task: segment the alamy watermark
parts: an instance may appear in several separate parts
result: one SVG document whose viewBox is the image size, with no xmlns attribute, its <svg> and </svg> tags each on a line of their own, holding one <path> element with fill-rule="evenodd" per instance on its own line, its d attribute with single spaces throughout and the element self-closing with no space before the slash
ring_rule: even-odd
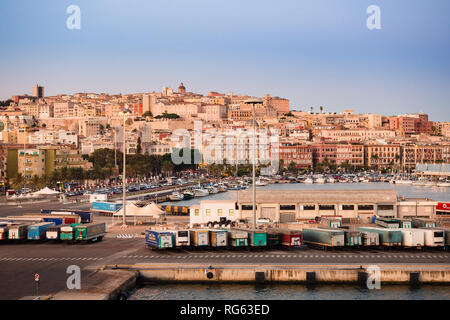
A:
<svg viewBox="0 0 450 320">
<path fill-rule="evenodd" d="M 373 30 L 377 29 L 377 30 L 381 29 L 381 10 L 379 6 L 375 5 L 371 5 L 367 8 L 366 13 L 370 15 L 367 19 L 366 24 L 366 25 L 369 30 Z"/>
<path fill-rule="evenodd" d="M 71 5 L 66 9 L 66 13 L 70 15 L 67 19 L 66 21 L 66 25 L 69 30 L 77 30 L 81 29 L 81 10 L 79 6 L 75 5 Z"/>
<path fill-rule="evenodd" d="M 366 283 L 368 289 L 370 290 L 377 289 L 381 289 L 381 274 L 380 267 L 375 265 L 371 265 L 367 267 L 366 272 L 368 275 Z"/>
<path fill-rule="evenodd" d="M 81 270 L 79 266 L 75 265 L 71 265 L 67 267 L 66 273 L 71 275 L 67 278 L 66 284 L 68 289 L 71 290 L 75 289 L 80 290 L 81 288 Z"/>
</svg>

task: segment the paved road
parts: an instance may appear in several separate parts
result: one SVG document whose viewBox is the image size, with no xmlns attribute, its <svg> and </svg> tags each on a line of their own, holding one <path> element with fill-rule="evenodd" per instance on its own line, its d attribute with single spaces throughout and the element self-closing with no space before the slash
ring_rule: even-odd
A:
<svg viewBox="0 0 450 320">
<path fill-rule="evenodd" d="M 234 251 L 230 250 L 200 250 L 190 251 L 186 250 L 152 251 L 145 246 L 143 239 L 119 239 L 105 238 L 102 242 L 90 244 L 79 244 L 71 245 L 63 243 L 25 243 L 21 244 L 5 243 L 0 244 L 0 299 L 18 299 L 24 296 L 35 295 L 36 292 L 33 277 L 34 272 L 41 275 L 40 295 L 52 294 L 65 289 L 67 277 L 66 270 L 69 265 L 78 265 L 82 270 L 82 279 L 96 270 L 99 266 L 107 264 L 166 263 L 175 263 L 192 264 L 199 263 L 212 264 L 217 263 L 258 264 L 365 264 L 373 263 L 388 264 L 450 264 L 450 253 L 438 250 L 428 251 L 386 250 L 369 250 L 355 251 L 351 250 L 327 251 L 309 249 L 285 250 Z"/>
<path fill-rule="evenodd" d="M 91 203 L 87 202 L 72 203 L 68 204 L 63 204 L 59 202 L 41 202 L 37 203 L 33 203 L 11 204 L 0 204 L 0 217 L 14 216 L 18 215 L 22 215 L 28 213 L 40 213 L 40 209 L 66 209 L 89 210 L 91 207 Z"/>
</svg>

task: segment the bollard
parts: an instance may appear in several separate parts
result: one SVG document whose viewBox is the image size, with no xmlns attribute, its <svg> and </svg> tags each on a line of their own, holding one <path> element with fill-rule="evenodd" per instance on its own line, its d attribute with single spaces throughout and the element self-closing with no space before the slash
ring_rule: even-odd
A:
<svg viewBox="0 0 450 320">
<path fill-rule="evenodd" d="M 410 272 L 410 284 L 413 286 L 418 286 L 420 283 L 420 279 L 419 281 L 420 276 L 420 272 Z"/>
<path fill-rule="evenodd" d="M 361 271 L 358 272 L 358 277 L 357 282 L 360 287 L 367 287 L 367 280 L 368 276 L 367 272 Z"/>
<path fill-rule="evenodd" d="M 255 282 L 258 283 L 263 283 L 265 280 L 265 273 L 263 272 L 255 272 Z"/>
<path fill-rule="evenodd" d="M 306 272 L 306 281 L 307 285 L 312 285 L 316 284 L 316 273 L 314 272 Z"/>
</svg>

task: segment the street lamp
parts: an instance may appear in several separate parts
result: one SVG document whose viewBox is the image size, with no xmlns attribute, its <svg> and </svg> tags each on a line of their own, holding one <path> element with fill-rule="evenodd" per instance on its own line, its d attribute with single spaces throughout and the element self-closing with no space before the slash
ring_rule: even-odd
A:
<svg viewBox="0 0 450 320">
<path fill-rule="evenodd" d="M 255 116 L 255 106 L 256 104 L 260 105 L 263 104 L 263 101 L 259 99 L 247 99 L 244 103 L 248 105 L 252 105 L 252 116 L 253 138 L 253 159 L 252 170 L 253 198 L 253 226 L 256 230 L 257 225 L 256 224 L 256 189 L 255 180 L 256 174 L 255 170 L 256 158 L 256 132 L 255 125 L 256 121 Z"/>
<path fill-rule="evenodd" d="M 126 222 L 126 116 L 131 113 L 131 111 L 128 106 L 129 105 L 125 105 L 125 108 L 120 110 L 119 114 L 124 116 L 123 117 L 123 213 L 122 224 L 122 228 L 126 228 L 127 227 Z"/>
</svg>

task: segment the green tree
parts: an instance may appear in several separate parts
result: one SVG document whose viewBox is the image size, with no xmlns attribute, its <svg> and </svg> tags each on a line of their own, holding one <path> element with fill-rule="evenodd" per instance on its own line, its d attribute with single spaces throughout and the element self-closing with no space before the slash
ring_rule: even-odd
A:
<svg viewBox="0 0 450 320">
<path fill-rule="evenodd" d="M 17 190 L 22 188 L 24 185 L 25 180 L 23 175 L 21 173 L 17 173 L 11 180 L 10 183 L 13 188 Z"/>
<path fill-rule="evenodd" d="M 148 117 L 152 118 L 153 116 L 151 112 L 149 111 L 147 111 L 143 113 L 142 116 L 144 118 Z"/>
<path fill-rule="evenodd" d="M 137 147 L 136 152 L 139 154 L 143 153 L 142 152 L 141 139 L 142 138 L 138 137 L 137 142 Z"/>
</svg>

